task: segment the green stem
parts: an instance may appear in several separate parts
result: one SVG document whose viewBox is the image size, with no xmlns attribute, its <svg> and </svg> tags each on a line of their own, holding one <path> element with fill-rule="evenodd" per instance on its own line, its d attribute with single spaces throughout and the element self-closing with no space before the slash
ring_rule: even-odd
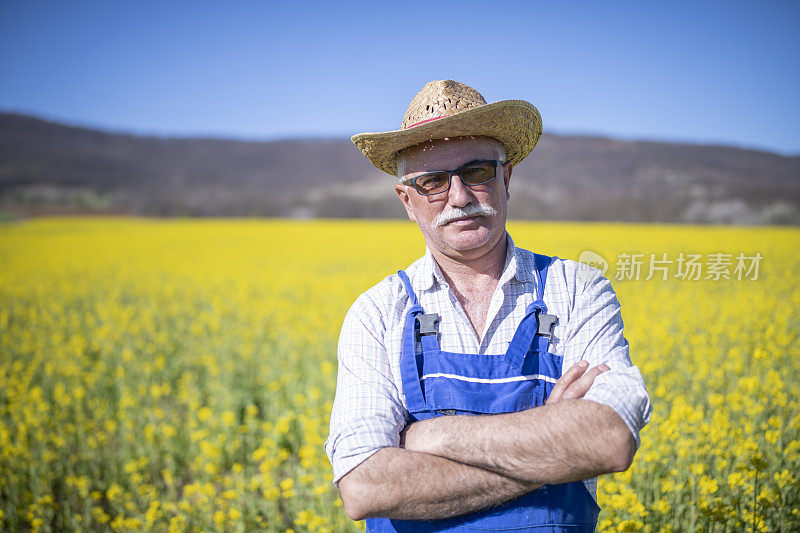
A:
<svg viewBox="0 0 800 533">
<path fill-rule="evenodd" d="M 753 506 L 752 529 L 753 533 L 755 533 L 756 528 L 757 506 L 757 498 L 758 476 L 758 468 L 756 468 L 755 472 L 754 485 Z"/>
</svg>

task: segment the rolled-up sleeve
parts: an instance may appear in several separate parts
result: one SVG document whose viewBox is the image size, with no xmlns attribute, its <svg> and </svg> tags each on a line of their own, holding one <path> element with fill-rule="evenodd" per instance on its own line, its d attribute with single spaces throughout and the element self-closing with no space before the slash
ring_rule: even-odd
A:
<svg viewBox="0 0 800 533">
<path fill-rule="evenodd" d="M 600 270 L 581 265 L 581 273 L 586 282 L 576 299 L 573 314 L 570 318 L 565 347 L 565 361 L 576 362 L 585 358 L 593 367 L 605 362 L 610 369 L 598 376 L 583 398 L 610 406 L 616 411 L 630 429 L 638 449 L 640 442 L 639 432 L 649 422 L 652 409 L 649 395 L 638 367 L 632 364 L 629 353 L 629 344 L 623 333 L 623 324 L 620 304 L 610 282 Z"/>
<path fill-rule="evenodd" d="M 338 370 L 336 391 L 331 414 L 329 435 L 324 446 L 333 469 L 333 482 L 337 487 L 340 479 L 382 447 L 399 447 L 399 434 L 405 424 L 405 410 L 401 401 L 399 392 L 392 379 L 391 369 L 381 332 L 385 330 L 379 309 L 366 295 L 362 295 L 352 306 L 345 317 L 338 343 Z"/>
</svg>

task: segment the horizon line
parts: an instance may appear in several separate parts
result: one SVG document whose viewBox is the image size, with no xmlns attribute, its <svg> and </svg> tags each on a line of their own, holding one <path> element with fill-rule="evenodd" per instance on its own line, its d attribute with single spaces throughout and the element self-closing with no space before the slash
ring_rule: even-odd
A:
<svg viewBox="0 0 800 533">
<path fill-rule="evenodd" d="M 191 133 L 187 132 L 160 132 L 156 130 L 135 129 L 96 123 L 96 122 L 68 119 L 46 114 L 19 109 L 1 107 L 0 114 L 15 115 L 69 127 L 98 131 L 109 134 L 124 135 L 143 138 L 156 138 L 164 140 L 213 140 L 262 143 L 288 141 L 323 140 L 349 140 L 351 135 L 346 133 L 315 133 L 301 132 L 262 136 L 216 132 Z M 545 130 L 542 135 L 552 135 L 564 137 L 587 137 L 629 142 L 690 145 L 704 147 L 716 147 L 763 152 L 789 158 L 800 157 L 800 149 L 788 151 L 756 144 L 745 145 L 728 141 L 710 139 L 702 140 L 680 139 L 655 136 L 614 134 L 588 130 L 578 131 L 557 129 Z"/>
</svg>

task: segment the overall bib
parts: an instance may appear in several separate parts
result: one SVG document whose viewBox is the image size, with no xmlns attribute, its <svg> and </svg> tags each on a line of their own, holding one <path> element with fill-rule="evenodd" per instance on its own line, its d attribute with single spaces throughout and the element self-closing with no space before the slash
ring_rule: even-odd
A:
<svg viewBox="0 0 800 533">
<path fill-rule="evenodd" d="M 405 320 L 401 364 L 401 375 L 410 421 L 455 414 L 495 414 L 519 411 L 543 405 L 562 371 L 562 357 L 549 352 L 549 338 L 558 317 L 548 315 L 543 296 L 547 270 L 551 257 L 534 254 L 537 273 L 537 298 L 527 307 L 525 316 L 516 331 L 505 355 L 453 353 L 440 350 L 437 333 L 438 315 L 425 313 L 419 304 L 405 271 L 398 272 L 408 294 L 412 306 Z M 447 519 L 426 521 L 367 518 L 367 532 L 410 532 L 534 530 L 538 532 L 557 531 L 584 532 L 594 531 L 600 509 L 582 481 L 544 486 L 503 505 Z M 421 353 L 417 353 L 417 344 L 421 342 Z"/>
</svg>

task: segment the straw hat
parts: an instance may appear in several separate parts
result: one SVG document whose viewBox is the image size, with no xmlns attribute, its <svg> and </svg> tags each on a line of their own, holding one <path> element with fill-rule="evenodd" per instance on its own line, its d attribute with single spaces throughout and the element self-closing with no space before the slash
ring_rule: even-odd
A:
<svg viewBox="0 0 800 533">
<path fill-rule="evenodd" d="M 487 104 L 482 95 L 467 85 L 451 80 L 436 80 L 428 83 L 419 91 L 408 106 L 399 130 L 375 133 L 360 133 L 350 138 L 374 166 L 391 175 L 397 175 L 396 154 L 403 149 L 429 140 L 474 135 L 494 137 L 504 145 L 508 161 L 515 165 L 530 153 L 540 138 L 542 131 L 541 117 L 536 107 L 524 100 L 505 100 Z"/>
</svg>

